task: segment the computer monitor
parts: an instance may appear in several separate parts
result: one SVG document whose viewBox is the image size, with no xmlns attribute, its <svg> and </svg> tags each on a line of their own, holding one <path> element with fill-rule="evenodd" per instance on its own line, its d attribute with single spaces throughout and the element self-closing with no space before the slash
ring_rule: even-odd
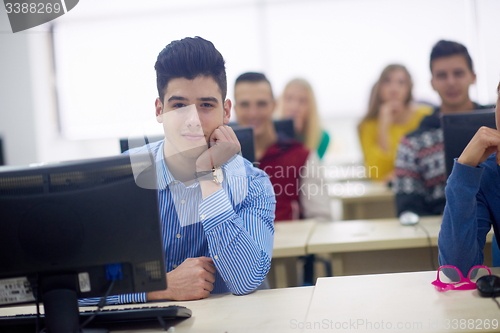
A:
<svg viewBox="0 0 500 333">
<path fill-rule="evenodd" d="M 142 188 L 137 185 L 155 181 L 155 172 L 148 154 L 134 156 L 132 163 L 129 156 L 121 156 L 28 167 L 0 167 L 0 273 L 1 303 L 32 302 L 37 295 L 44 305 L 46 326 L 50 333 L 78 331 L 79 319 L 77 298 L 98 297 L 105 295 L 111 284 L 111 280 L 115 280 L 109 295 L 152 291 L 166 289 L 166 276 L 156 191 Z M 6 291 L 6 282 L 10 282 L 11 289 Z"/>
<path fill-rule="evenodd" d="M 295 133 L 293 119 L 282 119 L 278 120 L 274 120 L 273 122 L 276 132 L 280 132 L 282 133 L 289 138 L 295 138 Z M 227 125 L 233 128 L 240 128 L 243 127 L 236 122 L 231 122 Z"/>
<path fill-rule="evenodd" d="M 255 162 L 255 151 L 254 144 L 253 129 L 249 127 L 242 127 L 235 123 L 227 124 L 232 127 L 240 143 L 241 147 L 241 155 L 252 163 Z M 133 148 L 140 147 L 146 144 L 162 140 L 165 138 L 163 135 L 156 135 L 152 136 L 146 136 L 142 138 L 138 138 L 120 139 L 120 149 L 122 153 L 128 150 Z"/>
<path fill-rule="evenodd" d="M 275 120 L 274 123 L 275 128 L 276 132 L 280 133 L 280 132 L 284 134 L 286 136 L 291 139 L 295 138 L 295 133 L 293 119 L 283 119 L 281 120 Z"/>
<path fill-rule="evenodd" d="M 466 113 L 452 114 L 446 114 L 441 117 L 441 121 L 443 132 L 445 159 L 445 163 L 447 176 L 451 175 L 454 159 L 459 157 L 469 142 L 480 127 L 484 126 L 496 129 L 495 114 L 494 109 L 485 109 Z"/>
<path fill-rule="evenodd" d="M 0 166 L 5 165 L 5 160 L 4 156 L 3 145 L 2 139 L 0 136 Z"/>
<path fill-rule="evenodd" d="M 141 138 L 137 137 L 137 138 L 120 139 L 120 149 L 121 153 L 133 148 L 141 147 L 149 143 L 151 143 L 159 141 L 164 139 L 166 137 L 163 135 L 153 135 L 149 136 L 145 136 Z"/>
</svg>

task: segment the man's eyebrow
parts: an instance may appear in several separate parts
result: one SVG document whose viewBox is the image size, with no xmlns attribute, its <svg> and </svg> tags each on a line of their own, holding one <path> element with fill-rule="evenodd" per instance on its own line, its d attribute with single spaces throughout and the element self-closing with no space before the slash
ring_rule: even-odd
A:
<svg viewBox="0 0 500 333">
<path fill-rule="evenodd" d="M 184 97 L 180 96 L 174 96 L 176 95 L 172 96 L 166 101 L 169 102 L 175 100 L 187 101 L 188 99 Z"/>
<path fill-rule="evenodd" d="M 218 99 L 214 97 L 204 97 L 196 99 L 199 101 L 206 102 L 210 102 L 219 103 Z"/>
</svg>

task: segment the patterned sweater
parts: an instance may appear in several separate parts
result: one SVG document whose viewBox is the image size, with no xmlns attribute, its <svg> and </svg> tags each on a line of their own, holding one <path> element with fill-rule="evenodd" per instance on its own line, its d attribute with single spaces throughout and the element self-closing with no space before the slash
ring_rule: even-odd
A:
<svg viewBox="0 0 500 333">
<path fill-rule="evenodd" d="M 419 128 L 402 139 L 399 146 L 395 167 L 395 179 L 393 185 L 398 215 L 407 210 L 412 211 L 422 216 L 427 215 L 439 215 L 443 214 L 445 203 L 445 195 L 446 175 L 443 136 L 440 119 L 440 108 L 435 108 L 433 114 L 426 117 L 422 120 Z M 484 109 L 492 106 L 484 106 L 474 103 L 474 109 Z"/>
</svg>

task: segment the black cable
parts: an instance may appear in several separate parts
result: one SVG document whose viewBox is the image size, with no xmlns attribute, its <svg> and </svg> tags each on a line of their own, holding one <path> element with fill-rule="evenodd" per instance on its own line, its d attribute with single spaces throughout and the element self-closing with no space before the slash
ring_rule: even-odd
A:
<svg viewBox="0 0 500 333">
<path fill-rule="evenodd" d="M 495 303 L 496 303 L 499 308 L 500 308 L 500 304 L 496 298 L 494 297 L 492 298 Z"/>
<path fill-rule="evenodd" d="M 35 298 L 36 308 L 37 313 L 36 314 L 36 333 L 40 333 L 40 304 L 38 292 L 38 275 L 35 280 L 30 281 L 30 285 L 34 298 Z"/>
<path fill-rule="evenodd" d="M 437 266 L 436 266 L 434 254 L 433 250 L 432 243 L 430 235 L 428 231 L 422 224 L 418 223 L 414 226 L 420 227 L 425 233 L 426 234 L 429 248 L 431 260 L 431 266 L 433 270 L 437 270 Z"/>
<path fill-rule="evenodd" d="M 116 280 L 113 280 L 110 284 L 110 285 L 104 296 L 101 297 L 101 299 L 98 304 L 98 308 L 96 310 L 85 322 L 80 325 L 80 330 L 81 330 L 88 324 L 93 320 L 106 304 L 107 297 L 108 297 L 114 285 Z"/>
</svg>

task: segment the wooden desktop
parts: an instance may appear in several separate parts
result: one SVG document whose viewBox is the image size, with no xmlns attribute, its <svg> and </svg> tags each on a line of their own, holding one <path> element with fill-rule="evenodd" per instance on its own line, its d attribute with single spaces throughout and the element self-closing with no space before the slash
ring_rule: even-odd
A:
<svg viewBox="0 0 500 333">
<path fill-rule="evenodd" d="M 335 200 L 340 200 L 342 207 L 342 220 L 368 219 L 377 218 L 383 218 L 396 217 L 395 198 L 393 191 L 385 183 L 367 180 L 349 180 L 341 182 L 333 182 L 329 183 L 329 193 L 331 198 Z"/>
<path fill-rule="evenodd" d="M 402 226 L 397 218 L 329 222 L 325 223 L 317 223 L 310 237 L 307 247 L 307 254 L 328 254 L 331 259 L 334 276 L 347 275 L 387 273 L 432 270 L 437 268 L 437 243 L 442 217 L 438 216 L 420 217 L 420 222 L 414 226 Z M 491 265 L 491 240 L 493 233 L 489 232 L 487 239 L 487 246 L 484 251 L 486 264 Z M 429 239 L 425 231 L 429 232 Z"/>
</svg>

